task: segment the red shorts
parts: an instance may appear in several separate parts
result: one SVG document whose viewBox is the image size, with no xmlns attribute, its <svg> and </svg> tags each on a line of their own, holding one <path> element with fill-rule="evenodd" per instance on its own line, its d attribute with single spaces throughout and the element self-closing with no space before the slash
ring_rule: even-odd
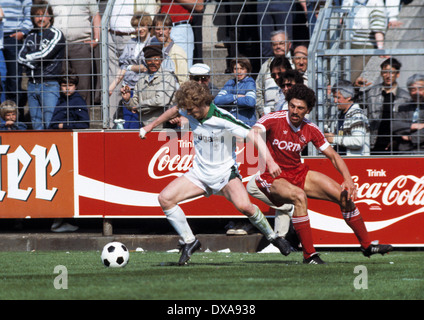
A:
<svg viewBox="0 0 424 320">
<path fill-rule="evenodd" d="M 303 163 L 301 163 L 297 168 L 289 170 L 283 170 L 281 174 L 277 178 L 272 178 L 268 171 L 256 177 L 256 183 L 258 187 L 269 199 L 272 202 L 276 205 L 282 205 L 274 202 L 272 196 L 270 193 L 270 188 L 274 180 L 278 179 L 283 178 L 292 184 L 302 189 L 303 189 L 305 184 L 306 176 L 309 170 L 309 166 Z"/>
</svg>

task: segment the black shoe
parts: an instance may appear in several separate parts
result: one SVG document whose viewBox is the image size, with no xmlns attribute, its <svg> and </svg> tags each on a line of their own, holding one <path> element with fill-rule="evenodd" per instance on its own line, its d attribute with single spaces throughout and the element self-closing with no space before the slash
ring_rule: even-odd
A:
<svg viewBox="0 0 424 320">
<path fill-rule="evenodd" d="M 274 246 L 278 248 L 283 255 L 286 256 L 290 254 L 292 250 L 292 247 L 288 241 L 282 237 L 279 236 L 274 239 L 271 242 Z"/>
<path fill-rule="evenodd" d="M 304 259 L 303 262 L 305 264 L 326 264 L 320 257 L 318 253 L 314 253 L 312 256 L 307 259 Z"/>
<path fill-rule="evenodd" d="M 181 246 L 181 255 L 178 264 L 180 265 L 184 265 L 189 261 L 191 256 L 196 250 L 200 249 L 201 245 L 201 244 L 197 238 L 192 242 L 190 243 L 186 243 Z"/>
<path fill-rule="evenodd" d="M 379 253 L 379 254 L 383 255 L 393 250 L 393 249 L 392 245 L 378 244 L 378 241 L 374 241 L 365 249 L 361 247 L 361 250 L 364 256 L 366 257 L 370 257 L 371 255 Z"/>
</svg>

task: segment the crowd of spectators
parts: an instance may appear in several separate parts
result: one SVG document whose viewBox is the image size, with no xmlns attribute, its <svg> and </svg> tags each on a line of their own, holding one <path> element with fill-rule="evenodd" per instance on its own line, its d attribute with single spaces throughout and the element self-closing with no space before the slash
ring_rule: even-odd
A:
<svg viewBox="0 0 424 320">
<path fill-rule="evenodd" d="M 220 88 L 211 82 L 220 75 L 212 77 L 211 66 L 204 63 L 201 47 L 196 46 L 202 40 L 201 24 L 206 2 L 202 0 L 150 0 L 146 1 L 116 0 L 111 13 L 107 42 L 109 109 L 109 128 L 137 129 L 152 121 L 173 104 L 174 94 L 181 84 L 190 79 L 209 85 L 216 105 L 226 109 L 238 119 L 251 126 L 263 115 L 286 108 L 285 93 L 296 83 L 308 84 L 308 42 L 314 30 L 318 12 L 324 1 L 258 1 L 234 5 L 224 0 L 219 9 L 225 19 L 225 36 L 222 42 L 228 52 L 223 76 L 232 77 Z M 0 5 L 0 59 L 1 95 L 0 130 L 84 129 L 90 127 L 90 107 L 100 103 L 101 80 L 100 76 L 101 12 L 98 0 L 3 0 Z M 420 139 L 422 130 L 421 105 L 424 100 L 424 76 L 416 73 L 404 86 L 397 83 L 402 64 L 394 57 L 382 56 L 381 73 L 382 83 L 361 87 L 359 79 L 369 56 L 353 56 L 351 62 L 351 82 L 341 79 L 334 83 L 328 83 L 328 102 L 339 109 L 337 116 L 329 120 L 326 128 L 328 141 L 347 155 L 360 155 L 420 152 L 424 141 Z M 384 49 L 384 38 L 387 28 L 400 26 L 398 19 L 400 0 L 335 0 L 334 4 L 352 10 L 354 19 L 351 49 Z M 180 125 L 170 123 L 165 126 L 174 127 Z"/>
</svg>

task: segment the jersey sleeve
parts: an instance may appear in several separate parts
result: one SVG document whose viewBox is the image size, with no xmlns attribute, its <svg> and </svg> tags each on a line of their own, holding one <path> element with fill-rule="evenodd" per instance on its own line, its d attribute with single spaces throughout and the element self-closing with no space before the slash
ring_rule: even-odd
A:
<svg viewBox="0 0 424 320">
<path fill-rule="evenodd" d="M 329 142 L 328 142 L 323 133 L 315 124 L 311 123 L 308 124 L 311 126 L 311 133 L 312 133 L 311 137 L 311 141 L 316 148 L 322 152 L 330 146 Z"/>
<path fill-rule="evenodd" d="M 271 128 L 273 127 L 274 123 L 276 120 L 275 115 L 274 117 L 272 113 L 266 115 L 261 118 L 255 123 L 253 127 L 257 127 L 261 129 L 262 132 L 266 132 L 267 131 Z"/>
</svg>

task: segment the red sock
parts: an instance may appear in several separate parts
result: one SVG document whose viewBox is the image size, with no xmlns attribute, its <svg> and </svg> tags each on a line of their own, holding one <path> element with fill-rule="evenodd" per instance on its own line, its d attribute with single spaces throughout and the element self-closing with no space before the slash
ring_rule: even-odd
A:
<svg viewBox="0 0 424 320">
<path fill-rule="evenodd" d="M 359 211 L 357 207 L 353 211 L 347 212 L 342 211 L 343 216 L 345 220 L 348 225 L 354 232 L 361 245 L 363 248 L 367 248 L 371 243 L 369 236 L 369 234 L 366 228 L 365 224 Z"/>
<path fill-rule="evenodd" d="M 300 216 L 292 217 L 293 226 L 300 241 L 302 245 L 303 254 L 305 259 L 309 258 L 313 254 L 316 252 L 313 244 L 312 233 L 310 225 L 309 216 L 305 215 L 306 216 Z"/>
</svg>

